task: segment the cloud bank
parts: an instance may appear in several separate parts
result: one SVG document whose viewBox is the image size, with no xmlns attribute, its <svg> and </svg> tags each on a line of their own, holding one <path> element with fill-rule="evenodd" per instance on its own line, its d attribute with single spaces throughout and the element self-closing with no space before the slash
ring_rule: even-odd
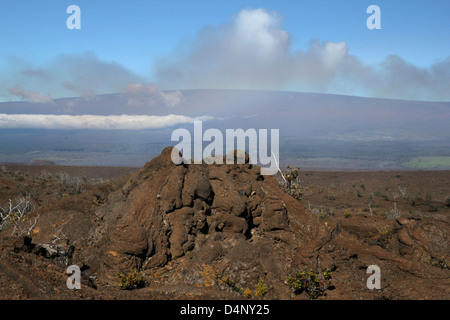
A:
<svg viewBox="0 0 450 320">
<path fill-rule="evenodd" d="M 182 102 L 184 98 L 181 91 L 171 91 L 165 92 L 158 89 L 156 85 L 137 75 L 116 63 L 101 61 L 95 54 L 87 52 L 83 54 L 61 55 L 44 65 L 39 67 L 30 66 L 27 62 L 16 59 L 11 59 L 10 70 L 4 70 L 3 74 L 11 74 L 6 82 L 0 75 L 0 84 L 9 85 L 7 92 L 11 97 L 8 101 L 18 98 L 25 101 L 35 103 L 55 103 L 50 95 L 45 96 L 38 92 L 52 92 L 56 98 L 61 97 L 81 97 L 87 100 L 95 99 L 96 95 L 108 93 L 120 93 L 127 97 L 127 106 L 140 107 L 160 105 L 172 108 Z M 10 86 L 10 82 L 21 83 Z"/>
<path fill-rule="evenodd" d="M 309 47 L 305 50 L 292 51 L 290 35 L 282 27 L 282 18 L 278 13 L 259 8 L 241 10 L 230 23 L 202 28 L 187 47 L 180 47 L 170 56 L 162 58 L 157 62 L 155 75 L 158 86 L 174 88 L 217 88 L 287 90 L 324 93 L 332 93 L 390 98 L 426 100 L 450 100 L 450 56 L 444 60 L 436 63 L 428 68 L 419 68 L 394 55 L 386 57 L 379 65 L 371 66 L 363 64 L 358 57 L 350 54 L 348 45 L 345 41 L 337 42 L 311 40 Z"/>
<path fill-rule="evenodd" d="M 165 116 L 129 115 L 112 115 L 108 116 L 90 115 L 52 115 L 42 114 L 38 115 L 30 114 L 0 114 L 0 128 L 5 129 L 31 128 L 36 129 L 70 129 L 113 130 L 132 130 L 155 129 L 168 127 L 186 123 L 192 123 L 198 120 L 203 121 L 212 120 L 211 116 L 204 116 L 192 118 L 187 116 L 170 114 Z"/>
<path fill-rule="evenodd" d="M 116 62 L 103 61 L 91 52 L 76 54 L 61 54 L 46 62 L 38 65 L 34 65 L 27 61 L 16 57 L 9 59 L 7 66 L 0 70 L 0 88 L 11 88 L 11 84 L 16 84 L 12 90 L 4 91 L 0 89 L 0 96 L 3 96 L 5 101 L 9 101 L 13 98 L 19 97 L 26 101 L 35 102 L 44 102 L 44 100 L 38 97 L 36 93 L 51 93 L 52 98 L 71 97 L 92 97 L 99 94 L 114 93 L 118 93 L 130 83 L 143 83 L 148 82 L 148 80 L 128 70 Z M 24 92 L 29 90 L 35 94 L 34 96 Z M 26 88 L 21 92 L 16 89 Z"/>
</svg>

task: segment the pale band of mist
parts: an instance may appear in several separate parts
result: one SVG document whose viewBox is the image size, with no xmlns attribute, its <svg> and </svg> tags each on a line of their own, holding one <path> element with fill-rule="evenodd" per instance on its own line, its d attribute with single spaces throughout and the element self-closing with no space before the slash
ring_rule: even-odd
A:
<svg viewBox="0 0 450 320">
<path fill-rule="evenodd" d="M 179 124 L 192 123 L 195 121 L 205 121 L 213 119 L 209 116 L 203 116 L 194 118 L 182 115 L 176 115 L 172 114 L 163 116 L 137 115 L 111 115 L 107 116 L 93 115 L 64 115 L 30 114 L 0 114 L 0 128 L 5 129 L 31 128 L 34 129 L 82 129 L 105 130 L 133 130 L 154 129 L 174 126 Z"/>
</svg>

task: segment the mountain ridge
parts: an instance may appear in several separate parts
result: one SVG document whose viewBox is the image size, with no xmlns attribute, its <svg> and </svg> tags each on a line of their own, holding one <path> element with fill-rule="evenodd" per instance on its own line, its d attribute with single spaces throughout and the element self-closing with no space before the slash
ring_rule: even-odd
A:
<svg viewBox="0 0 450 320">
<path fill-rule="evenodd" d="M 403 164 L 420 157 L 448 157 L 448 168 L 450 168 L 450 131 L 447 126 L 450 119 L 450 102 L 429 102 L 287 91 L 204 89 L 170 90 L 128 94 L 123 93 L 99 95 L 94 97 L 86 97 L 54 99 L 54 104 L 41 104 L 26 102 L 0 102 L 0 162 L 19 162 L 43 159 L 69 165 L 113 165 L 136 166 L 142 165 L 148 157 L 158 156 L 164 146 L 177 144 L 171 141 L 171 132 L 177 128 L 193 129 L 192 123 L 164 124 L 161 128 L 138 130 L 104 130 L 84 129 L 74 130 L 14 129 L 8 128 L 8 115 L 16 114 L 55 115 L 101 115 L 106 117 L 116 115 L 150 115 L 160 117 L 169 115 L 186 116 L 188 120 L 209 115 L 213 120 L 204 121 L 202 129 L 217 128 L 223 132 L 227 129 L 280 129 L 280 159 L 301 164 L 308 159 L 336 159 L 356 160 L 356 167 L 366 168 L 370 162 L 370 168 L 384 168 L 388 167 L 403 168 Z M 326 167 L 333 168 L 339 164 L 335 161 Z M 367 165 L 359 165 L 366 160 Z"/>
</svg>

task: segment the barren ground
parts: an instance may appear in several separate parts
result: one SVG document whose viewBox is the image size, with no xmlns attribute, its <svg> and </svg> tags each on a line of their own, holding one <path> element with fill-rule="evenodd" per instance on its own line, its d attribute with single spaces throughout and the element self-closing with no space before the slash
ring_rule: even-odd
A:
<svg viewBox="0 0 450 320">
<path fill-rule="evenodd" d="M 426 226 L 422 230 L 437 228 L 438 232 L 443 225 L 448 226 L 450 215 L 450 171 L 388 171 L 346 172 L 300 171 L 300 178 L 304 193 L 301 202 L 304 207 L 326 225 L 329 230 L 336 230 L 336 226 L 346 234 L 346 241 L 352 237 L 372 246 L 379 256 L 396 254 L 403 257 L 411 253 L 402 241 L 402 228 L 412 221 Z M 132 290 L 121 290 L 116 286 L 83 278 L 83 290 L 68 290 L 66 286 L 66 265 L 48 258 L 31 253 L 10 249 L 15 239 L 0 246 L 0 300 L 21 299 L 237 299 L 244 299 L 241 294 L 220 286 L 200 285 L 193 287 L 171 283 L 164 280 L 174 274 L 173 270 L 190 258 L 187 254 L 152 273 L 145 274 L 147 284 L 144 288 Z M 36 166 L 5 164 L 0 172 L 0 205 L 5 206 L 9 200 L 21 195 L 30 197 L 34 209 L 70 199 L 76 199 L 75 205 L 82 207 L 84 201 L 91 201 L 91 190 L 104 187 L 107 193 L 126 181 L 137 168 Z M 382 269 L 382 290 L 368 290 L 364 284 L 368 276 L 365 272 L 366 265 L 361 263 L 356 253 L 352 254 L 352 248 L 348 248 L 347 256 L 335 254 L 336 269 L 333 279 L 334 290 L 330 290 L 323 299 L 450 299 L 450 272 L 448 265 L 450 257 L 450 249 L 446 243 L 442 243 L 443 247 L 435 251 L 443 254 L 432 258 L 435 263 L 430 270 L 435 271 L 438 278 L 433 283 L 415 267 L 406 271 L 403 264 Z M 292 295 L 292 299 L 308 299 L 305 295 Z M 438 263 L 446 260 L 447 266 Z"/>
</svg>

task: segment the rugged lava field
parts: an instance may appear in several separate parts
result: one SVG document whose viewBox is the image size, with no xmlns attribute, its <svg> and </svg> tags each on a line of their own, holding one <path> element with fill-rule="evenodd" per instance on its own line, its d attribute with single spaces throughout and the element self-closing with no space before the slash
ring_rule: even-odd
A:
<svg viewBox="0 0 450 320">
<path fill-rule="evenodd" d="M 450 294 L 450 220 L 450 171 L 395 171 L 333 172 L 300 170 L 298 180 L 304 194 L 299 202 L 284 191 L 275 177 L 261 176 L 258 167 L 249 165 L 174 165 L 170 160 L 170 148 L 141 168 L 62 167 L 44 164 L 26 165 L 4 164 L 0 173 L 0 203 L 3 215 L 16 214 L 15 205 L 27 202 L 26 215 L 11 220 L 0 233 L 0 299 L 281 299 L 285 300 L 300 299 L 450 299 Z M 82 277 L 80 290 L 69 290 L 66 285 L 68 265 L 80 266 Z M 365 284 L 369 276 L 366 272 L 369 265 L 378 265 L 381 271 L 381 289 L 370 290 Z M 311 281 L 295 289 L 294 280 L 300 279 L 302 271 Z M 130 275 L 135 284 L 120 282 L 120 275 Z"/>
</svg>

